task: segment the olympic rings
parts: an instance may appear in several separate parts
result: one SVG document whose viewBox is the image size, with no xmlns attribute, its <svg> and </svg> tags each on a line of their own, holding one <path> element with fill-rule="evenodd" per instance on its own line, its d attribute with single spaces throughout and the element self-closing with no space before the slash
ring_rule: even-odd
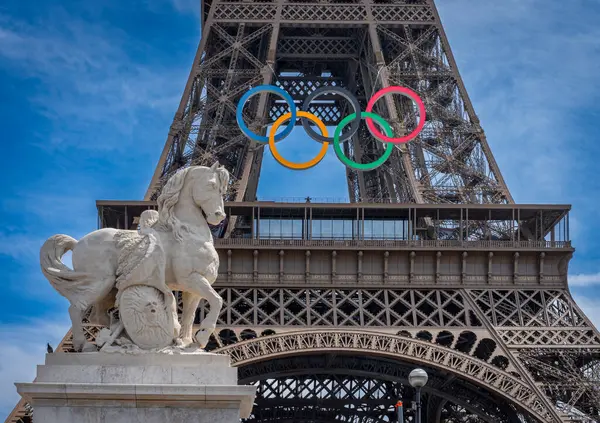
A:
<svg viewBox="0 0 600 423">
<path fill-rule="evenodd" d="M 395 144 L 408 142 L 417 136 L 423 128 L 425 123 L 426 115 L 424 104 L 418 95 L 413 91 L 405 87 L 391 86 L 382 89 L 373 95 L 373 96 L 369 101 L 366 108 L 366 112 L 371 112 L 377 100 L 387 94 L 394 93 L 400 94 L 411 99 L 416 103 L 419 110 L 419 123 L 416 129 L 406 136 L 397 138 L 393 138 L 382 134 L 376 129 L 372 119 L 368 118 L 366 120 L 368 129 L 372 136 L 384 142 L 395 143 Z"/>
<path fill-rule="evenodd" d="M 308 111 L 311 102 L 317 97 L 323 94 L 332 93 L 336 93 L 338 94 L 350 102 L 354 110 L 355 120 L 352 121 L 351 127 L 351 131 L 340 138 L 340 143 L 349 139 L 359 130 L 361 116 L 360 105 L 357 99 L 348 91 L 340 87 L 331 86 L 326 86 L 317 89 L 310 94 L 305 100 L 301 109 Z M 320 142 L 332 142 L 333 139 L 324 137 L 316 133 L 306 120 L 301 122 L 305 131 L 310 137 Z"/>
<path fill-rule="evenodd" d="M 275 141 L 279 141 L 286 137 L 292 130 L 295 125 L 296 119 L 296 106 L 290 94 L 277 86 L 269 85 L 262 85 L 253 88 L 243 95 L 238 104 L 236 111 L 236 118 L 238 125 L 244 134 L 249 138 L 259 142 L 266 143 L 270 140 L 265 136 L 254 134 L 246 125 L 243 119 L 243 107 L 250 97 L 264 91 L 280 95 L 286 102 L 290 108 L 291 114 L 291 118 L 290 122 L 284 131 L 276 136 L 275 137 Z"/>
<path fill-rule="evenodd" d="M 378 159 L 370 163 L 364 164 L 358 163 L 346 157 L 341 148 L 339 135 L 344 126 L 346 126 L 350 120 L 355 119 L 355 114 L 351 114 L 342 120 L 335 130 L 334 137 L 334 150 L 338 158 L 349 167 L 358 170 L 367 171 L 372 170 L 382 165 L 389 158 L 393 151 L 394 147 L 392 143 L 387 143 L 386 149 L 383 155 Z M 388 136 L 392 136 L 393 134 L 390 125 L 380 116 L 370 112 L 362 112 L 362 119 L 373 119 L 383 127 Z"/>
<path fill-rule="evenodd" d="M 288 112 L 277 119 L 269 132 L 269 146 L 274 157 L 279 163 L 288 168 L 295 170 L 306 170 L 318 164 L 324 157 L 327 151 L 329 144 L 328 142 L 323 142 L 322 147 L 318 155 L 309 161 L 302 163 L 294 163 L 287 160 L 282 157 L 277 150 L 275 144 L 275 137 L 274 135 L 278 128 L 282 123 L 290 118 L 292 114 Z M 322 121 L 312 114 L 304 111 L 298 111 L 297 114 L 300 117 L 307 118 L 316 124 L 324 135 L 328 135 L 327 129 Z"/>
<path fill-rule="evenodd" d="M 319 88 L 310 94 L 305 100 L 302 107 L 304 111 L 298 110 L 291 95 L 279 87 L 271 85 L 262 85 L 253 88 L 243 95 L 236 109 L 236 120 L 243 134 L 252 140 L 262 143 L 268 143 L 274 157 L 279 163 L 288 168 L 298 170 L 308 169 L 319 163 L 324 157 L 330 142 L 333 142 L 335 153 L 339 160 L 347 166 L 355 170 L 364 171 L 372 170 L 382 165 L 391 155 L 393 151 L 393 144 L 405 143 L 415 138 L 422 130 L 425 124 L 426 116 L 424 103 L 416 93 L 408 88 L 397 86 L 387 87 L 376 92 L 368 102 L 365 112 L 361 112 L 358 100 L 347 90 L 341 87 L 329 86 Z M 266 136 L 255 134 L 247 127 L 243 119 L 243 109 L 249 98 L 263 91 L 278 95 L 283 98 L 291 110 L 277 119 Z M 394 138 L 390 125 L 380 116 L 372 112 L 375 104 L 381 97 L 393 93 L 397 93 L 409 98 L 416 103 L 419 115 L 419 122 L 416 128 L 406 136 Z M 298 117 L 308 119 L 318 126 L 321 134 L 317 133 L 306 120 L 302 120 L 302 125 L 309 137 L 323 144 L 320 152 L 312 159 L 303 163 L 295 163 L 284 159 L 276 149 L 275 143 L 283 139 L 290 134 L 296 123 Z M 376 139 L 387 144 L 383 155 L 378 159 L 370 163 L 361 164 L 354 161 L 345 156 L 340 144 L 352 138 L 358 132 L 362 118 L 366 121 L 369 132 Z M 308 112 L 311 102 L 322 94 L 335 94 L 349 101 L 355 112 L 344 118 L 335 129 L 333 138 L 329 137 L 324 123 L 313 114 Z M 278 128 L 289 119 L 289 123 L 281 133 L 276 134 Z M 342 135 L 342 130 L 351 122 L 350 130 Z M 383 130 L 385 135 L 375 127 L 375 121 Z"/>
</svg>

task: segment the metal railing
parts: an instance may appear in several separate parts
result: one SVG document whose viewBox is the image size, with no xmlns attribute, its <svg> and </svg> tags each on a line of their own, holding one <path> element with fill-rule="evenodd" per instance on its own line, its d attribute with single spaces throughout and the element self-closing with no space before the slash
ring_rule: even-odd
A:
<svg viewBox="0 0 600 423">
<path fill-rule="evenodd" d="M 436 248 L 511 249 L 567 249 L 571 248 L 571 241 L 509 241 L 487 240 L 468 241 L 452 240 L 331 240 L 275 239 L 228 238 L 224 239 L 215 239 L 215 246 L 266 246 L 315 247 L 344 247 L 348 248 L 359 247 L 414 248 Z"/>
<path fill-rule="evenodd" d="M 275 198 L 260 198 L 256 201 L 265 201 L 283 203 L 332 203 L 336 204 L 351 203 L 350 199 L 347 197 L 279 197 Z M 379 204 L 392 204 L 393 202 L 389 199 L 367 198 L 369 199 L 361 199 L 361 203 L 352 203 L 358 206 L 362 203 Z"/>
</svg>

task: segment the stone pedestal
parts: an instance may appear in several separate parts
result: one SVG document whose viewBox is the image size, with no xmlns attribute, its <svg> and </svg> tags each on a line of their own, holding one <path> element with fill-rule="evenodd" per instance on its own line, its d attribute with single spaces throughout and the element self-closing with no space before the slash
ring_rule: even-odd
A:
<svg viewBox="0 0 600 423">
<path fill-rule="evenodd" d="M 38 366 L 36 380 L 32 383 L 16 383 L 17 390 L 33 407 L 35 423 L 232 423 L 248 417 L 252 409 L 256 388 L 252 386 L 237 386 L 237 369 L 230 367 L 229 356 L 207 353 L 183 354 L 172 355 L 155 353 L 134 355 L 95 352 L 91 353 L 59 353 L 47 354 L 45 364 Z"/>
</svg>

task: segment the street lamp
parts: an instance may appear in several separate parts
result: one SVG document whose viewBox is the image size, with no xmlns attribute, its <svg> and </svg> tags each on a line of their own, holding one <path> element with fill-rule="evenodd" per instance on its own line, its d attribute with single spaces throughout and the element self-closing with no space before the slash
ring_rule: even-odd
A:
<svg viewBox="0 0 600 423">
<path fill-rule="evenodd" d="M 416 389 L 416 423 L 421 423 L 421 399 L 420 395 L 422 386 L 425 386 L 428 380 L 428 374 L 422 369 L 416 367 L 409 375 L 409 383 L 412 387 Z"/>
</svg>

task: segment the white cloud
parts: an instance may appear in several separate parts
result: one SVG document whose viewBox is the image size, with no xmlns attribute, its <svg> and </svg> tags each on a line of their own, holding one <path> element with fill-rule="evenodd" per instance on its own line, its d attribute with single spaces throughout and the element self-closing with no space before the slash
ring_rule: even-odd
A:
<svg viewBox="0 0 600 423">
<path fill-rule="evenodd" d="M 201 0 L 137 0 L 142 8 L 158 14 L 163 13 L 165 9 L 169 10 L 170 9 L 175 11 L 183 15 L 190 15 L 198 18 L 200 9 Z M 136 1 L 136 0 L 131 0 L 129 4 Z"/>
<path fill-rule="evenodd" d="M 600 272 L 596 273 L 590 274 L 577 274 L 568 276 L 568 281 L 570 286 L 581 286 L 600 285 Z"/>
<path fill-rule="evenodd" d="M 16 225 L 6 224 L 0 231 L 0 255 L 8 256 L 31 269 L 30 276 L 38 283 L 38 279 L 42 278 L 38 265 L 40 248 L 48 237 L 56 233 L 66 233 L 77 239 L 94 229 L 95 204 L 83 193 L 76 195 L 37 193 L 28 192 L 0 200 L 0 211 L 18 210 L 26 214 L 30 223 L 33 217 L 38 218 L 40 223 L 39 227 L 48 228 L 42 231 Z M 23 279 L 28 279 L 25 274 L 19 281 L 19 284 L 23 283 Z M 65 189 L 59 186 L 58 190 Z M 65 216 L 70 216 L 66 220 Z"/>
<path fill-rule="evenodd" d="M 22 220 L 8 218 L 9 223 L 0 228 L 0 257 L 5 256 L 11 258 L 13 262 L 4 268 L 5 294 L 24 305 L 26 310 L 30 301 L 43 304 L 45 310 L 65 307 L 66 300 L 55 291 L 40 271 L 39 260 L 40 249 L 48 237 L 58 233 L 65 233 L 77 239 L 94 230 L 96 221 L 94 203 L 83 191 L 76 194 L 71 191 L 72 195 L 60 194 L 54 195 L 46 193 L 21 192 L 17 195 L 0 200 L 0 213 L 9 213 L 15 210 L 19 210 L 19 218 L 25 215 L 27 225 L 18 225 Z M 71 252 L 67 252 L 62 258 L 64 263 L 71 267 Z M 57 190 L 64 190 L 64 186 L 58 186 Z"/>
<path fill-rule="evenodd" d="M 48 148 L 73 147 L 90 150 L 130 150 L 132 142 L 138 141 L 135 131 L 145 117 L 151 123 L 153 115 L 170 116 L 176 108 L 188 68 L 173 66 L 168 67 L 159 61 L 148 59 L 156 56 L 150 46 L 135 40 L 118 28 L 72 16 L 60 9 L 56 9 L 43 19 L 31 24 L 0 15 L 0 65 L 15 70 L 24 77 L 32 78 L 33 86 L 41 85 L 36 94 L 30 96 L 29 100 L 39 113 L 54 123 L 55 129 L 50 133 L 39 134 L 39 147 Z M 146 143 L 136 143 L 136 150 L 147 147 Z M 134 55 L 143 59 L 133 59 Z"/>
<path fill-rule="evenodd" d="M 24 262 L 39 259 L 39 250 L 44 241 L 41 238 L 18 233 L 14 234 L 0 232 L 0 255 L 4 255 L 19 261 Z"/>
<path fill-rule="evenodd" d="M 50 187 L 41 191 L 21 191 L 8 198 L 0 199 L 0 209 L 7 212 L 18 210 L 30 217 L 35 216 L 43 226 L 48 226 L 55 230 L 63 230 L 78 231 L 82 228 L 91 228 L 97 223 L 92 217 L 96 214 L 96 207 L 94 201 L 90 199 L 90 193 L 95 190 L 94 181 L 84 174 L 76 176 L 81 186 L 50 184 Z M 21 226 L 10 229 L 15 231 L 22 230 Z M 84 184 L 88 179 L 90 184 Z M 68 221 L 63 218 L 69 216 Z M 53 190 L 49 193 L 47 189 Z M 84 235 L 79 233 L 75 235 Z"/>
<path fill-rule="evenodd" d="M 70 327 L 66 310 L 63 314 L 42 319 L 26 321 L 18 324 L 0 324 L 0 414 L 7 417 L 21 397 L 16 393 L 15 382 L 31 382 L 35 377 L 37 364 L 43 364 L 46 351 L 46 343 L 50 343 L 55 349 Z"/>
<path fill-rule="evenodd" d="M 172 5 L 178 12 L 194 13 L 194 12 L 198 14 L 200 9 L 200 5 L 201 1 L 199 0 L 171 0 Z"/>
</svg>

